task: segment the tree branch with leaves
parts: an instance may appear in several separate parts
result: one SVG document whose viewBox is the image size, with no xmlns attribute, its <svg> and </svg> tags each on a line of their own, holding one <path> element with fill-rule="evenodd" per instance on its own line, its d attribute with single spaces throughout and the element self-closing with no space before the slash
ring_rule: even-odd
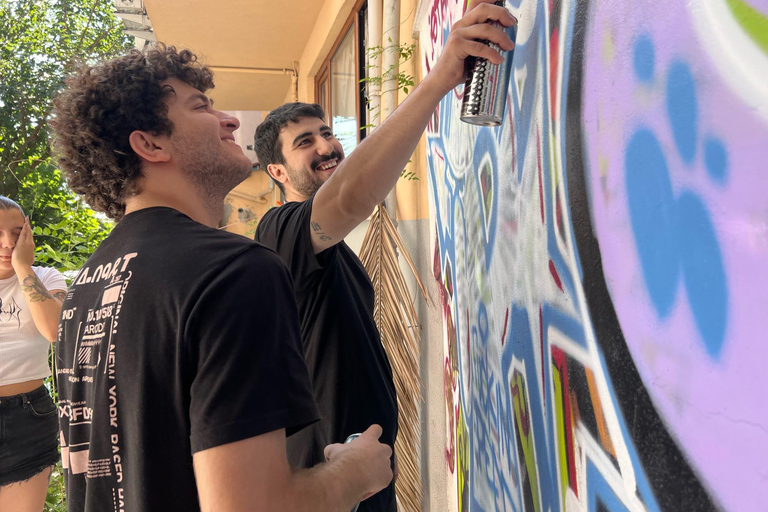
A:
<svg viewBox="0 0 768 512">
<path fill-rule="evenodd" d="M 78 64 L 105 59 L 123 53 L 133 45 L 131 39 L 123 33 L 122 21 L 114 16 L 114 3 L 108 0 L 0 0 L 0 193 L 16 200 L 27 212 L 35 229 L 38 262 L 55 266 L 62 270 L 74 270 L 82 264 L 108 232 L 111 224 L 107 219 L 94 213 L 68 189 L 52 157 L 49 139 L 49 125 L 53 98 L 63 86 L 66 78 Z"/>
</svg>

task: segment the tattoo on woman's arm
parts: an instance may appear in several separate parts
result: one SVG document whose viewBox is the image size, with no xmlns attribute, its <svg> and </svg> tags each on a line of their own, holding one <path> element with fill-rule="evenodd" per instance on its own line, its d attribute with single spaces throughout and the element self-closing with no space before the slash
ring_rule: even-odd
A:
<svg viewBox="0 0 768 512">
<path fill-rule="evenodd" d="M 24 278 L 22 282 L 22 292 L 29 293 L 30 302 L 43 302 L 49 299 L 54 299 L 36 275 L 32 274 Z"/>
<path fill-rule="evenodd" d="M 53 294 L 53 297 L 57 299 L 63 303 L 66 298 L 66 292 L 62 291 L 58 291 Z"/>
<path fill-rule="evenodd" d="M 311 227 L 321 241 L 324 241 L 331 240 L 331 237 L 327 235 L 323 232 L 321 227 L 318 223 L 313 221 L 312 223 L 311 221 Z"/>
</svg>

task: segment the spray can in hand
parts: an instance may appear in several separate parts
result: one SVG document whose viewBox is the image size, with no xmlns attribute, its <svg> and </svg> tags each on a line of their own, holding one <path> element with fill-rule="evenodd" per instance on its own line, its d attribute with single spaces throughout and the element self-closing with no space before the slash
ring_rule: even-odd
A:
<svg viewBox="0 0 768 512">
<path fill-rule="evenodd" d="M 345 444 L 349 443 L 358 438 L 362 434 L 358 433 L 354 433 L 356 434 L 352 434 L 345 440 L 344 444 Z M 351 512 L 357 512 L 357 511 L 359 507 L 359 503 L 357 503 L 354 507 Z"/>
<path fill-rule="evenodd" d="M 505 58 L 501 64 L 495 64 L 484 58 L 471 57 L 467 59 L 467 77 L 464 90 L 460 119 L 467 123 L 484 126 L 497 126 L 501 124 L 506 103 L 506 98 L 514 50 L 504 52 L 497 44 L 486 41 L 481 41 L 500 53 Z M 495 21 L 488 21 L 506 32 L 512 41 L 516 43 L 517 23 L 507 28 Z M 497 0 L 494 5 L 504 6 L 505 0 Z"/>
</svg>

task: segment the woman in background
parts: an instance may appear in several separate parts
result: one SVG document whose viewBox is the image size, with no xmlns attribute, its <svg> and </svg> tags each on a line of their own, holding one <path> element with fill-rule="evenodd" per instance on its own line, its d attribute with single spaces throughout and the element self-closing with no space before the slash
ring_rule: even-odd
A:
<svg viewBox="0 0 768 512">
<path fill-rule="evenodd" d="M 18 204 L 4 196 L 0 196 L 0 511 L 27 512 L 39 512 L 43 510 L 51 470 L 58 460 L 58 420 L 57 409 L 42 381 L 49 375 L 48 356 L 50 344 L 56 340 L 58 325 L 62 304 L 66 294 L 66 283 L 61 273 L 54 269 L 34 266 L 34 242 L 29 221 Z"/>
</svg>

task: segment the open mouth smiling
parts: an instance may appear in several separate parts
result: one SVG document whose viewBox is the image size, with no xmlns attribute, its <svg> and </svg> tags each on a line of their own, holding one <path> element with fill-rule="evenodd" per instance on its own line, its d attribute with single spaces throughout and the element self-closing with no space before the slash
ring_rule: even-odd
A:
<svg viewBox="0 0 768 512">
<path fill-rule="evenodd" d="M 326 171 L 338 165 L 338 159 L 331 159 L 319 165 L 314 169 L 317 171 Z"/>
</svg>

